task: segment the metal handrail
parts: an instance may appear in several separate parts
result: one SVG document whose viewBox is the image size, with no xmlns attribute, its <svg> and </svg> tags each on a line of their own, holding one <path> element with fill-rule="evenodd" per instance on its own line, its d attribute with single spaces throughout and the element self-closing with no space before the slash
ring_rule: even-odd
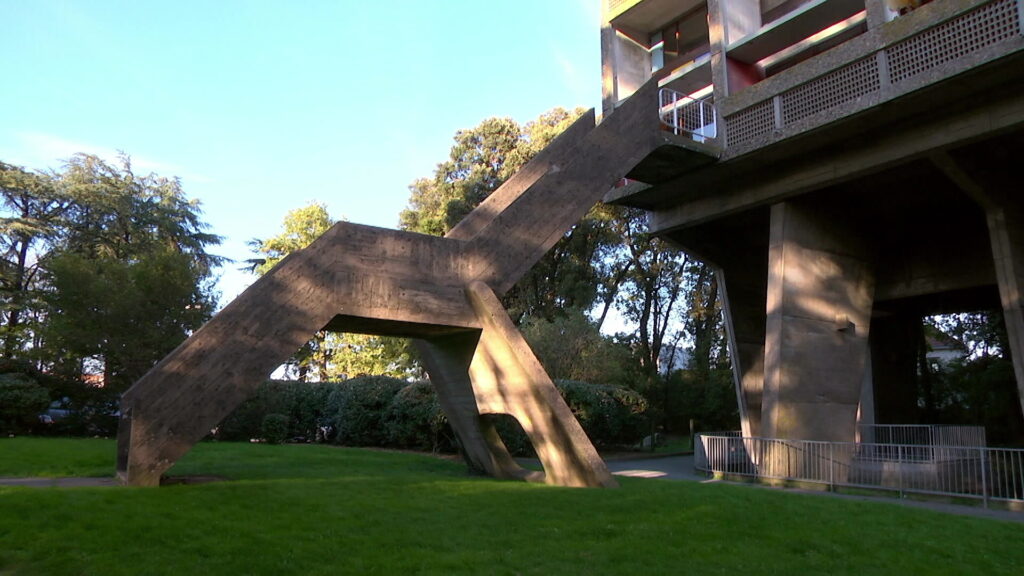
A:
<svg viewBox="0 0 1024 576">
<path fill-rule="evenodd" d="M 697 99 L 668 88 L 662 88 L 659 92 L 659 117 L 662 125 L 675 134 L 688 136 L 699 142 L 704 142 L 717 136 L 717 115 L 712 95 Z"/>
<path fill-rule="evenodd" d="M 905 493 L 917 493 L 980 499 L 987 505 L 990 500 L 1024 502 L 1024 450 L 978 446 L 964 446 L 827 442 L 698 434 L 696 443 L 695 468 L 709 474 L 825 484 L 830 487 L 847 487 L 889 490 Z"/>
</svg>

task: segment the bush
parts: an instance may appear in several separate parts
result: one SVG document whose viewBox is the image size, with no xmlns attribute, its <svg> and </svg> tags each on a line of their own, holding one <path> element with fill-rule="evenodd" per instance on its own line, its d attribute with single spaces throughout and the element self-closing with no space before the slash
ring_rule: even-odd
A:
<svg viewBox="0 0 1024 576">
<path fill-rule="evenodd" d="M 317 436 L 317 428 L 328 420 L 327 410 L 327 400 L 330 394 L 340 384 L 334 383 L 302 382 L 294 381 L 272 381 L 261 383 L 254 395 L 242 403 L 227 417 L 218 426 L 215 436 L 219 440 L 242 441 L 262 436 L 262 428 L 264 420 L 268 415 L 274 414 L 285 415 L 288 425 L 285 438 L 300 438 L 311 440 Z"/>
<path fill-rule="evenodd" d="M 327 412 L 337 435 L 335 441 L 340 444 L 355 446 L 385 446 L 388 436 L 385 426 L 385 415 L 390 405 L 399 391 L 408 384 L 403 380 L 382 376 L 361 376 L 337 384 L 337 388 L 330 393 L 327 403 Z"/>
<path fill-rule="evenodd" d="M 648 407 L 647 401 L 637 392 L 621 386 L 591 384 L 584 382 L 563 380 L 556 382 L 556 386 L 564 399 L 595 446 L 630 446 L 634 444 L 646 434 L 647 426 L 646 412 Z"/>
<path fill-rule="evenodd" d="M 261 426 L 261 438 L 265 441 L 271 444 L 281 444 L 288 438 L 289 426 L 289 421 L 288 417 L 282 414 L 273 413 L 264 416 Z"/>
<path fill-rule="evenodd" d="M 51 402 L 47 390 L 25 375 L 9 373 L 0 375 L 0 432 L 7 434 L 28 432 L 39 425 L 39 414 L 45 411 Z"/>
<path fill-rule="evenodd" d="M 394 396 L 385 416 L 385 430 L 388 445 L 395 447 L 422 450 L 451 452 L 455 449 L 454 435 L 442 410 L 435 391 L 430 382 L 415 382 L 405 386 Z"/>
<path fill-rule="evenodd" d="M 647 434 L 648 421 L 646 413 L 648 405 L 646 400 L 637 392 L 621 386 L 594 384 L 576 381 L 560 380 L 554 384 L 595 447 L 633 446 Z M 532 456 L 535 451 L 517 419 L 507 415 L 493 415 L 487 417 L 494 425 L 510 453 L 517 456 Z"/>
</svg>

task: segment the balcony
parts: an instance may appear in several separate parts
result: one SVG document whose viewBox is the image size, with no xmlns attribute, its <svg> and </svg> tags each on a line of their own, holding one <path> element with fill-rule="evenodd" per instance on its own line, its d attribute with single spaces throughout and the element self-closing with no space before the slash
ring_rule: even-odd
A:
<svg viewBox="0 0 1024 576">
<path fill-rule="evenodd" d="M 801 64 L 751 86 L 725 99 L 719 108 L 725 131 L 725 159 L 738 156 L 756 149 L 859 113 L 946 80 L 973 69 L 1020 51 L 1024 45 L 1021 33 L 1021 0 L 977 0 L 965 2 L 939 1 L 857 37 Z M 743 44 L 748 45 L 756 40 L 756 35 Z"/>
<path fill-rule="evenodd" d="M 1022 31 L 1024 0 L 937 0 L 893 21 L 862 29 L 865 13 L 861 0 L 824 0 L 832 3 L 829 12 L 815 1 L 725 46 L 726 59 L 779 63 L 779 53 L 792 58 L 795 50 L 818 50 L 823 42 L 827 48 L 768 77 L 730 91 L 714 85 L 714 101 L 707 100 L 698 107 L 690 101 L 667 108 L 663 99 L 659 108 L 666 130 L 688 141 L 677 144 L 693 151 L 695 143 L 713 160 L 670 169 L 668 153 L 661 161 L 660 181 L 641 180 L 655 185 L 649 189 L 612 191 L 605 200 L 654 209 L 678 201 L 681 185 L 661 186 L 668 174 L 687 177 L 686 195 L 693 196 L 728 186 L 746 171 L 756 181 L 758 166 L 800 156 L 824 146 L 841 146 L 849 139 L 872 133 L 877 137 L 918 118 L 934 123 L 952 111 L 973 109 L 1024 82 L 1024 37 Z M 684 69 L 661 73 L 659 86 L 686 86 L 679 98 L 694 98 L 687 90 L 702 83 L 712 65 L 703 61 Z M 824 25 L 841 18 L 830 34 L 816 36 L 817 45 L 789 35 L 787 47 L 780 30 L 812 30 L 809 20 Z M 712 122 L 693 127 L 672 128 L 671 114 L 681 115 L 698 110 Z M 724 67 L 715 70 L 715 81 L 724 77 Z M 834 46 L 835 38 L 846 39 Z"/>
</svg>

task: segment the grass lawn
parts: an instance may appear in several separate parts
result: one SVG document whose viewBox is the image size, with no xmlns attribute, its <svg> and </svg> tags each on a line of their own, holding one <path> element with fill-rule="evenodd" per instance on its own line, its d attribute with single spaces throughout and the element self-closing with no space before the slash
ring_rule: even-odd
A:
<svg viewBox="0 0 1024 576">
<path fill-rule="evenodd" d="M 0 575 L 41 574 L 111 575 L 120 574 L 672 574 L 1024 574 L 1024 524 L 954 516 L 882 503 L 850 501 L 725 485 L 623 478 L 619 490 L 569 489 L 466 476 L 463 465 L 422 455 L 357 450 L 315 445 L 278 446 L 204 443 L 196 447 L 171 473 L 229 476 L 231 482 L 151 488 L 44 488 L 0 487 Z M 112 472 L 113 440 L 0 439 L 0 476 Z"/>
</svg>

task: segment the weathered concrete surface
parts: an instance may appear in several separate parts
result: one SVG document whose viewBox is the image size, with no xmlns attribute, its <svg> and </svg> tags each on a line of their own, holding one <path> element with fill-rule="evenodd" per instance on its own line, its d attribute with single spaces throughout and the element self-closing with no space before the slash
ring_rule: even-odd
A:
<svg viewBox="0 0 1024 576">
<path fill-rule="evenodd" d="M 158 364 L 123 395 L 118 445 L 118 474 L 127 484 L 158 485 L 161 475 L 248 396 L 269 374 L 320 329 L 420 338 L 426 366 L 471 466 L 500 477 L 519 477 L 575 486 L 611 486 L 614 482 L 525 343 L 515 332 L 494 297 L 508 290 L 615 183 L 651 151 L 651 132 L 657 128 L 656 85 L 650 82 L 595 129 L 591 111 L 479 207 L 445 239 L 340 222 L 307 248 L 286 258 Z M 546 466 L 543 477 L 517 470 L 492 425 L 481 415 L 494 411 L 511 414 L 523 424 Z"/>
<path fill-rule="evenodd" d="M 762 401 L 762 436 L 770 438 L 801 438 L 852 443 L 855 439 L 857 410 L 866 368 L 874 279 L 862 242 L 856 235 L 819 205 L 793 201 L 773 206 L 768 282 L 764 393 Z"/>
</svg>

